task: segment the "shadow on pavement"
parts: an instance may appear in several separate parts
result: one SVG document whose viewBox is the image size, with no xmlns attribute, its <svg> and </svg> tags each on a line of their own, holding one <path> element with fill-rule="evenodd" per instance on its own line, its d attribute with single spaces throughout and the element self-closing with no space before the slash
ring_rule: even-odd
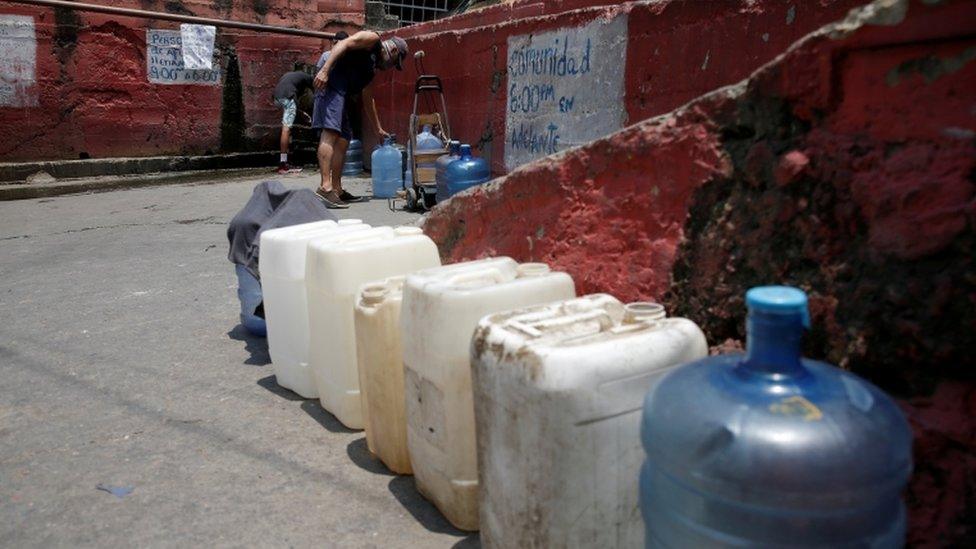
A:
<svg viewBox="0 0 976 549">
<path fill-rule="evenodd" d="M 480 541 L 477 533 L 466 532 L 456 528 L 447 521 L 434 505 L 425 499 L 417 490 L 412 476 L 395 476 L 388 485 L 389 490 L 403 507 L 426 529 L 431 532 L 451 535 L 459 537 L 465 536 L 453 547 L 480 547 Z"/>
<path fill-rule="evenodd" d="M 263 366 L 271 363 L 267 342 L 266 338 L 253 335 L 242 325 L 239 324 L 226 334 L 232 339 L 238 341 L 244 341 L 246 344 L 245 349 L 251 356 L 243 363 L 248 365 Z"/>
<path fill-rule="evenodd" d="M 302 401 L 306 399 L 288 389 L 284 388 L 277 384 L 276 377 L 277 376 L 271 375 L 260 379 L 256 382 L 259 386 L 280 397 L 290 401 Z"/>
<path fill-rule="evenodd" d="M 376 474 L 390 476 L 395 475 L 382 462 L 381 460 L 369 452 L 365 437 L 352 441 L 347 446 L 347 454 L 351 461 L 364 470 Z"/>
<path fill-rule="evenodd" d="M 330 413 L 325 410 L 320 406 L 318 401 L 312 400 L 307 400 L 301 404 L 300 408 L 330 432 L 347 434 L 352 433 L 361 432 L 361 430 L 350 429 L 345 426 Z"/>
<path fill-rule="evenodd" d="M 480 549 L 481 546 L 479 534 L 475 533 L 476 534 L 471 534 L 467 537 L 462 539 L 452 546 L 452 549 Z"/>
</svg>

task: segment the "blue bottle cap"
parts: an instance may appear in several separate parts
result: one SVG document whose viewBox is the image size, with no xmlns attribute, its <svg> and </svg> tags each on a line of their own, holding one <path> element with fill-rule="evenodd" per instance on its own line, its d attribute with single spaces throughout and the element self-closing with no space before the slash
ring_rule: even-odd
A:
<svg viewBox="0 0 976 549">
<path fill-rule="evenodd" d="M 799 314 L 803 318 L 803 327 L 810 328 L 810 322 L 807 295 L 800 289 L 788 286 L 762 286 L 749 289 L 746 293 L 746 304 L 750 311 L 755 311 L 776 314 Z"/>
<path fill-rule="evenodd" d="M 472 156 L 471 144 L 462 144 L 460 147 L 460 153 L 462 157 L 468 157 Z"/>
</svg>

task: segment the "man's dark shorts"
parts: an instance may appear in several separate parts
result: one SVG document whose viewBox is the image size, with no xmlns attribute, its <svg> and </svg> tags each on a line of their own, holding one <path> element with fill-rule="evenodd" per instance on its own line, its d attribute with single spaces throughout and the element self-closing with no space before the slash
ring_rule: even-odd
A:
<svg viewBox="0 0 976 549">
<path fill-rule="evenodd" d="M 346 97 L 331 88 L 326 88 L 326 91 L 316 92 L 314 101 L 312 129 L 326 129 L 334 131 L 349 141 L 353 138 L 351 123 L 345 107 Z"/>
</svg>

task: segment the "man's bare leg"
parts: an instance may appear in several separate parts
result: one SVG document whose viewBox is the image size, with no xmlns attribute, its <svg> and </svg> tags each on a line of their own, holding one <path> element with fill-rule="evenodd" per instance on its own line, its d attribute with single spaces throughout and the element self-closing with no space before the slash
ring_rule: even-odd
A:
<svg viewBox="0 0 976 549">
<path fill-rule="evenodd" d="M 324 193 L 333 190 L 333 184 L 331 174 L 331 168 L 334 156 L 336 140 L 340 139 L 338 133 L 324 128 L 321 132 L 320 139 L 317 150 L 317 155 L 321 178 L 320 188 Z"/>
<path fill-rule="evenodd" d="M 343 191 L 341 180 L 344 163 L 349 141 L 341 136 L 337 136 L 333 148 L 333 154 L 331 164 L 331 178 L 332 186 L 340 196 Z"/>
<path fill-rule="evenodd" d="M 316 192 L 324 201 L 327 207 L 332 208 L 349 208 L 348 204 L 342 201 L 333 187 L 331 172 L 331 167 L 335 152 L 336 142 L 339 138 L 338 134 L 331 130 L 322 129 L 317 154 L 321 175 L 321 182 L 320 187 Z"/>
<path fill-rule="evenodd" d="M 280 154 L 287 155 L 289 151 L 290 137 L 290 127 L 286 126 L 282 126 L 280 141 Z"/>
</svg>

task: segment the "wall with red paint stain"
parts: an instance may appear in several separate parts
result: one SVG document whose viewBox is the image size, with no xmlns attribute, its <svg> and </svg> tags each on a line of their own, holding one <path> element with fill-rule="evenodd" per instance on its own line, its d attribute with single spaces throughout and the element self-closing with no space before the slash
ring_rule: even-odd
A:
<svg viewBox="0 0 976 549">
<path fill-rule="evenodd" d="M 525 165 L 502 178 L 437 205 L 424 224 L 425 232 L 438 242 L 445 262 L 505 254 L 522 261 L 544 261 L 573 275 L 580 293 L 609 292 L 627 300 L 663 300 L 670 311 L 700 323 L 717 351 L 740 348 L 744 337 L 744 290 L 759 284 L 784 283 L 803 287 L 809 294 L 813 328 L 807 335 L 805 353 L 859 373 L 898 397 L 915 432 L 915 471 L 906 496 L 910 517 L 909 546 L 970 546 L 976 534 L 972 517 L 976 515 L 976 388 L 971 355 L 976 343 L 976 31 L 976 4 L 965 1 L 884 0 L 793 45 L 786 54 L 757 71 L 747 82 L 705 95 L 672 112 L 639 123 L 594 143 Z"/>
<path fill-rule="evenodd" d="M 509 106 L 508 40 L 512 37 L 583 26 L 597 20 L 624 17 L 627 23 L 623 77 L 625 116 L 618 128 L 666 112 L 712 89 L 739 81 L 813 29 L 838 18 L 865 0 L 821 0 L 810 2 L 723 0 L 719 1 L 673 0 L 616 3 L 578 0 L 533 1 L 520 0 L 397 31 L 414 51 L 425 50 L 424 69 L 442 77 L 447 94 L 452 137 L 474 144 L 479 153 L 489 159 L 494 173 L 505 173 L 505 141 L 513 129 L 506 127 L 506 110 Z M 413 103 L 413 84 L 418 72 L 410 60 L 404 72 L 384 74 L 376 80 L 376 96 L 383 128 L 404 137 Z M 363 128 L 373 142 L 370 128 Z"/>
<path fill-rule="evenodd" d="M 0 161 L 90 157 L 140 156 L 213 153 L 221 150 L 275 149 L 281 111 L 270 102 L 269 96 L 280 75 L 293 69 L 296 62 L 315 63 L 324 46 L 323 40 L 218 28 L 216 41 L 220 54 L 222 80 L 218 86 L 153 84 L 147 80 L 146 29 L 179 30 L 178 23 L 45 8 L 35 8 L 0 2 L 0 15 L 25 15 L 33 17 L 36 35 L 36 85 L 28 92 L 36 98 L 36 107 L 0 107 Z M 329 31 L 358 29 L 364 21 L 364 1 L 314 2 L 300 0 L 264 0 L 248 2 L 189 0 L 128 0 L 112 3 L 124 7 Z"/>
</svg>

